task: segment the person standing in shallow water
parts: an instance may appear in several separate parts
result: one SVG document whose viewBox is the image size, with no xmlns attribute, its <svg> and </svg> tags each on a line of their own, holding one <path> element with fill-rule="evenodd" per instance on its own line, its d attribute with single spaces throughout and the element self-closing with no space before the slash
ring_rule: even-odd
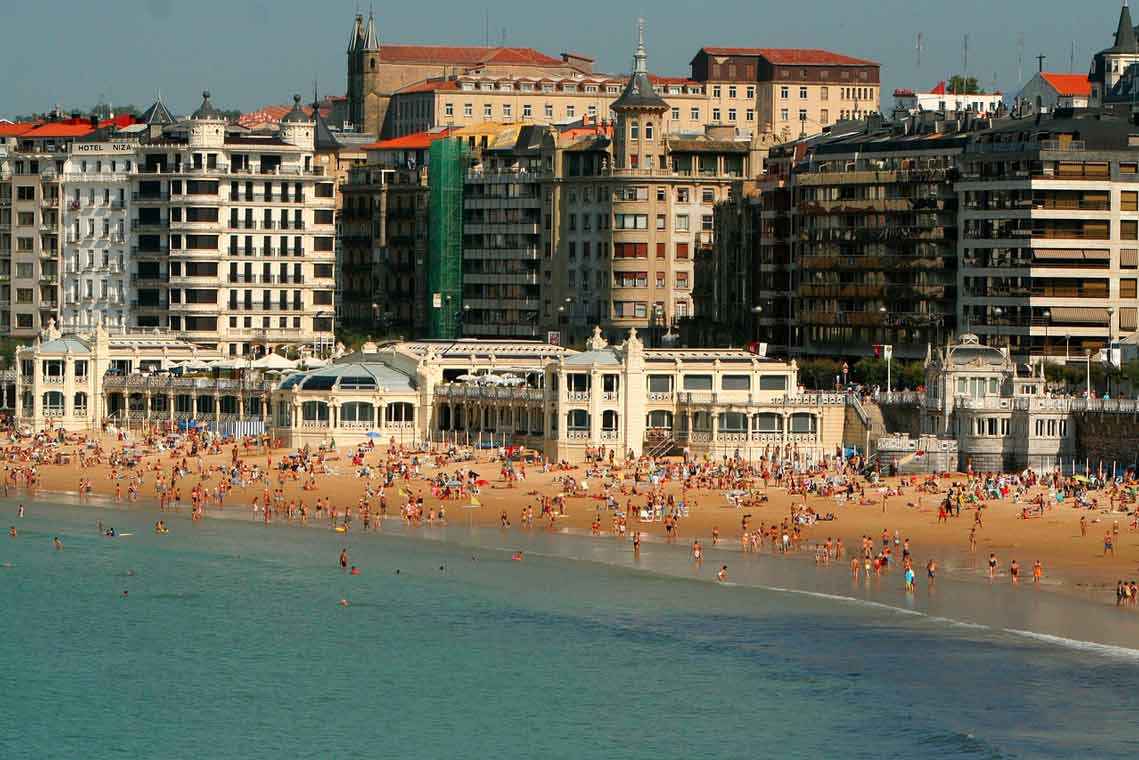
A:
<svg viewBox="0 0 1139 760">
<path fill-rule="evenodd" d="M 342 550 L 339 556 L 339 565 L 342 570 L 346 571 L 348 567 L 348 554 L 346 548 L 342 548 Z"/>
</svg>

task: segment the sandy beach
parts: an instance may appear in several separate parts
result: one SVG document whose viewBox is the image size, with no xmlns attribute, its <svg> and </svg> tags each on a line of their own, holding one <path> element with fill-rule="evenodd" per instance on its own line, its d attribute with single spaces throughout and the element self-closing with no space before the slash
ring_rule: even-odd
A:
<svg viewBox="0 0 1139 760">
<path fill-rule="evenodd" d="M 637 515 L 649 492 L 686 502 L 687 515 L 675 520 L 672 541 L 688 552 L 694 540 L 709 548 L 718 532 L 720 548 L 739 548 L 742 520 L 749 515 L 751 530 L 783 523 L 797 506 L 835 519 L 802 526 L 796 553 L 814 557 L 818 546 L 841 539 L 847 556 L 833 560 L 844 564 L 861 551 L 862 537 L 870 537 L 878 551 L 885 531 L 889 544 L 908 541 L 914 569 L 924 579 L 927 560 L 936 560 L 939 574 L 988 584 L 989 553 L 997 555 L 997 583 L 1010 584 L 1009 564 L 1018 561 L 1021 586 L 1081 595 L 1114 605 L 1117 580 L 1139 578 L 1139 532 L 1130 527 L 1133 517 L 1125 512 L 1109 512 L 1107 491 L 1088 494 L 1099 502 L 1099 509 L 1076 509 L 1074 499 L 1046 508 L 1043 516 L 1023 519 L 1022 508 L 1046 489 L 1036 486 L 1014 504 L 1012 498 L 986 500 L 972 553 L 968 544 L 977 509 L 966 503 L 959 516 L 938 521 L 946 487 L 969 480 L 962 474 L 938 478 L 939 494 L 910 487 L 908 479 L 888 478 L 874 485 L 857 478 L 866 495 L 843 501 L 833 496 L 793 494 L 776 483 L 753 483 L 752 502 L 740 507 L 730 502 L 727 490 L 709 487 L 685 489 L 679 481 L 634 483 L 630 470 L 608 469 L 610 478 L 588 474 L 585 466 L 546 471 L 538 464 L 514 465 L 524 479 L 505 479 L 495 452 L 473 452 L 474 460 L 437 463 L 431 453 L 420 453 L 420 476 L 400 477 L 384 490 L 388 520 L 397 519 L 408 496 L 423 497 L 423 530 L 431 530 L 426 518 L 442 506 L 449 523 L 501 528 L 503 511 L 510 524 L 506 532 L 522 530 L 601 534 L 599 540 L 628 541 L 637 530 L 649 541 L 667 541 L 666 520 L 641 521 Z M 169 482 L 174 467 L 184 465 L 187 471 L 172 488 L 181 496 L 179 510 L 190 511 L 191 491 L 199 485 L 208 496 L 202 508 L 205 519 L 221 510 L 256 521 L 264 518 L 254 507 L 269 487 L 282 491 L 284 504 L 305 505 L 310 522 L 320 524 L 313 511 L 318 498 L 341 513 L 353 509 L 352 531 L 363 530 L 358 510 L 367 488 L 372 488 L 371 513 L 378 512 L 382 468 L 403 460 L 410 467 L 412 453 L 397 454 L 382 445 L 364 454 L 363 465 L 371 469 L 371 477 L 362 477 L 352 461 L 355 450 L 342 449 L 313 458 L 311 473 L 272 470 L 271 481 L 229 487 L 229 473 L 235 454 L 232 441 L 214 452 L 191 455 L 189 447 L 166 451 L 105 436 L 43 447 L 26 440 L 7 446 L 5 479 L 12 497 L 36 498 L 24 485 L 34 466 L 35 493 L 77 493 L 85 482 L 95 495 L 131 504 L 130 487 L 142 477 L 132 504 L 158 513 L 157 475 Z M 479 492 L 440 500 L 428 479 L 469 469 L 478 472 Z M 275 467 L 291 452 L 248 444 L 237 446 L 238 467 Z M 565 495 L 552 520 L 541 518 L 541 498 L 566 494 L 564 476 L 589 484 L 579 495 Z M 618 533 L 613 513 L 630 509 L 624 537 Z M 901 585 L 901 544 L 897 546 L 891 573 Z M 1115 530 L 1114 553 L 1104 556 L 1104 535 Z M 1040 584 L 1033 584 L 1032 566 L 1038 559 L 1044 567 Z M 219 506 L 215 493 L 223 480 L 228 488 Z M 618 509 L 607 508 L 605 482 Z M 533 507 L 533 526 L 527 528 L 525 514 Z M 110 463 L 119 458 L 132 460 L 131 466 Z M 774 543 L 768 541 L 760 549 L 771 553 Z M 283 515 L 273 515 L 273 523 L 287 522 Z M 1086 535 L 1081 535 L 1080 516 L 1084 516 Z M 901 493 L 882 496 L 884 488 Z"/>
</svg>

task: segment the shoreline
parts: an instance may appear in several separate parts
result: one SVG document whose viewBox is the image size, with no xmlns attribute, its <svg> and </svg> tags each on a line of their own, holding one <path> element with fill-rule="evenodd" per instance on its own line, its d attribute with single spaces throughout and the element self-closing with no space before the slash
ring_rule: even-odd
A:
<svg viewBox="0 0 1139 760">
<path fill-rule="evenodd" d="M 656 536 L 649 537 L 641 557 L 634 557 L 630 542 L 606 536 L 596 537 L 573 528 L 524 530 L 460 524 L 408 527 L 402 518 L 389 516 L 380 530 L 334 533 L 325 521 L 294 522 L 271 521 L 273 528 L 310 528 L 346 538 L 374 536 L 440 543 L 456 548 L 509 553 L 517 550 L 533 558 L 585 562 L 661 577 L 706 583 L 725 590 L 745 589 L 810 598 L 827 603 L 882 610 L 883 614 L 903 616 L 992 636 L 1009 636 L 1130 661 L 1139 661 L 1139 649 L 1131 645 L 1139 634 L 1139 618 L 1129 612 L 1096 604 L 1084 594 L 1049 593 L 1044 588 L 1013 588 L 1008 582 L 978 583 L 957 574 L 939 575 L 935 592 L 920 582 L 916 593 L 904 593 L 901 573 L 895 568 L 882 576 L 850 583 L 850 572 L 840 565 L 817 566 L 809 561 L 813 554 L 803 551 L 782 555 L 766 551 L 747 553 L 734 546 L 708 547 L 703 565 L 693 564 L 686 546 L 673 546 Z M 140 497 L 136 502 L 118 502 L 98 494 L 81 500 L 75 491 L 38 489 L 34 499 L 25 491 L 6 498 L 13 506 L 21 497 L 33 504 L 78 509 L 86 507 L 135 515 L 172 514 L 186 527 L 192 528 L 190 509 L 160 511 L 156 503 Z M 206 511 L 207 519 L 256 525 L 262 521 L 246 518 L 238 508 Z M 729 583 L 717 584 L 713 575 L 720 563 L 730 566 Z M 1111 629 L 1087 630 L 1108 622 Z"/>
</svg>

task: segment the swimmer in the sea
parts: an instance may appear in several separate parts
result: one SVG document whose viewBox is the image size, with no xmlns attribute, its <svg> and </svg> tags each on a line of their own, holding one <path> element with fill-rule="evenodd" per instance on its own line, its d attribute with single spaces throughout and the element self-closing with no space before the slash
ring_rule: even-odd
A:
<svg viewBox="0 0 1139 760">
<path fill-rule="evenodd" d="M 20 504 L 18 508 L 18 515 L 16 515 L 20 518 L 24 517 L 25 511 L 24 505 Z"/>
<path fill-rule="evenodd" d="M 11 526 L 9 530 L 9 536 L 14 538 L 17 537 L 17 531 L 15 527 L 16 526 Z"/>
<path fill-rule="evenodd" d="M 346 570 L 348 567 L 348 554 L 346 549 L 342 549 L 339 558 L 339 564 L 342 570 Z"/>
<path fill-rule="evenodd" d="M 53 547 L 58 551 L 64 548 L 63 544 L 57 535 L 53 539 Z"/>
<path fill-rule="evenodd" d="M 727 565 L 723 565 L 718 571 L 716 575 L 717 580 L 721 582 L 725 582 L 728 577 L 727 569 Z"/>
<path fill-rule="evenodd" d="M 338 601 L 339 606 L 345 607 L 349 606 L 349 603 L 347 599 L 342 598 L 339 602 Z"/>
</svg>

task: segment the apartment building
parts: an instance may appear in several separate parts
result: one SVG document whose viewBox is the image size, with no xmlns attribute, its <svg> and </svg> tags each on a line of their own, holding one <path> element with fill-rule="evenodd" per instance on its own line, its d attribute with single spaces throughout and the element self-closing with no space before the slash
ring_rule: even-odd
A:
<svg viewBox="0 0 1139 760">
<path fill-rule="evenodd" d="M 754 131 L 776 134 L 782 141 L 819 132 L 823 127 L 844 119 L 856 119 L 880 110 L 880 65 L 873 61 L 817 49 L 703 47 L 691 61 L 691 79 L 705 84 L 710 122 L 736 125 L 754 118 Z"/>
<path fill-rule="evenodd" d="M 540 258 L 542 231 L 543 192 L 552 176 L 548 151 L 553 139 L 549 129 L 537 126 L 505 128 L 479 155 L 464 181 L 462 274 L 463 292 L 463 335 L 469 337 L 501 337 L 536 338 L 541 335 L 540 311 L 541 303 Z"/>
<path fill-rule="evenodd" d="M 338 312 L 342 324 L 364 328 L 379 336 L 398 335 L 410 337 L 421 333 L 425 326 L 427 297 L 425 271 L 427 229 L 427 167 L 409 168 L 406 163 L 390 162 L 353 168 L 341 188 L 342 201 L 340 243 L 341 249 L 338 267 Z"/>
<path fill-rule="evenodd" d="M 567 76 L 552 74 L 533 76 L 479 72 L 448 77 L 437 77 L 406 86 L 392 94 L 388 117 L 394 134 L 401 135 L 428 130 L 438 126 L 461 127 L 489 121 L 535 125 L 566 123 L 582 119 L 593 121 L 612 121 L 616 115 L 609 108 L 627 84 L 627 77 L 575 72 Z M 705 123 L 713 120 L 713 112 L 707 107 L 704 84 L 689 79 L 649 76 L 655 89 L 668 97 L 671 111 L 670 120 L 677 131 L 701 131 Z M 746 112 L 740 111 L 740 126 L 745 126 Z"/>
<path fill-rule="evenodd" d="M 282 344 L 327 348 L 333 342 L 336 184 L 314 160 L 316 124 L 294 98 L 294 109 L 282 119 L 277 135 L 253 136 L 230 126 L 205 92 L 201 105 L 187 120 L 167 127 L 142 145 L 133 184 L 131 222 L 137 281 L 134 323 L 138 326 L 166 328 L 204 347 L 218 347 L 231 356 L 263 351 Z"/>
<path fill-rule="evenodd" d="M 1133 122 L 1101 112 L 1056 112 L 1052 117 L 1010 120 L 982 133 L 966 146 L 957 190 L 962 200 L 959 252 L 957 319 L 966 331 L 977 334 L 990 345 L 1008 346 L 1014 354 L 1078 360 L 1136 331 L 1139 275 L 1139 147 Z"/>
<path fill-rule="evenodd" d="M 671 122 L 672 105 L 660 95 L 648 75 L 643 33 L 634 58 L 634 72 L 621 95 L 609 108 L 617 115 L 611 139 L 604 134 L 581 135 L 573 132 L 559 141 L 552 166 L 554 176 L 544 214 L 546 266 L 552 270 L 549 292 L 543 299 L 543 321 L 572 343 L 583 339 L 597 323 L 614 339 L 632 327 L 648 330 L 648 339 L 653 345 L 677 339 L 676 322 L 692 315 L 693 261 L 697 249 L 712 247 L 714 205 L 725 197 L 733 183 L 757 173 L 762 160 L 762 143 L 757 136 L 741 138 L 732 126 L 706 126 L 701 134 L 676 133 Z"/>
</svg>

